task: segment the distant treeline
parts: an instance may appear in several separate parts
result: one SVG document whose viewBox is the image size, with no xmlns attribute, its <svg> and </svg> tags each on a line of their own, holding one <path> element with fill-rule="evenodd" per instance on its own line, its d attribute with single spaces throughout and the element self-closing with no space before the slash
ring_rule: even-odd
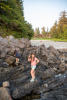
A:
<svg viewBox="0 0 67 100">
<path fill-rule="evenodd" d="M 30 24 L 26 21 L 25 22 L 24 14 L 23 1 L 21 0 L 0 0 L 0 36 L 5 37 L 11 35 L 12 35 L 17 38 L 21 38 L 23 37 L 31 39 L 32 36 L 36 37 L 40 38 L 38 37 L 49 38 L 58 38 L 67 39 L 67 12 L 65 11 L 61 12 L 59 20 L 55 22 L 51 29 L 50 30 L 49 32 L 48 27 L 46 32 L 45 27 L 42 27 L 42 31 L 40 32 L 39 28 L 37 28 L 34 30 L 32 29 L 32 25 Z"/>
<path fill-rule="evenodd" d="M 17 38 L 23 38 L 21 37 L 29 38 L 29 39 L 33 36 L 34 32 L 33 31 L 31 23 L 30 25 L 26 20 L 25 22 L 24 14 L 23 1 L 21 0 L 0 0 L 0 36 L 4 37 L 8 35 L 8 36 L 11 35 L 12 35 Z"/>
<path fill-rule="evenodd" d="M 67 39 L 67 12 L 65 11 L 61 12 L 60 15 L 59 20 L 55 22 L 53 26 L 51 28 L 49 32 L 47 27 L 47 31 L 45 31 L 45 27 L 42 27 L 42 31 L 40 32 L 39 28 L 36 28 L 34 32 L 34 37 L 38 37 L 47 38 L 57 38 L 61 39 L 59 38 L 63 39 Z"/>
</svg>

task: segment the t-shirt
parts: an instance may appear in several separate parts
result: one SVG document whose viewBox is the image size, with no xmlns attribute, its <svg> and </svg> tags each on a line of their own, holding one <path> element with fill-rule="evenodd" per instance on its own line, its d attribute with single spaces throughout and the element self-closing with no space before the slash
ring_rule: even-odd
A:
<svg viewBox="0 0 67 100">
<path fill-rule="evenodd" d="M 35 57 L 34 61 L 31 61 L 31 66 L 36 66 L 36 62 L 37 58 Z"/>
</svg>

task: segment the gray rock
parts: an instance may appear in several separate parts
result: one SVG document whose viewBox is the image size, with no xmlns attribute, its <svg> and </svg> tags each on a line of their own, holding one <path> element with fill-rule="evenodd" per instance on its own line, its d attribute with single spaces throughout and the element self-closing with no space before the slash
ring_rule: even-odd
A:
<svg viewBox="0 0 67 100">
<path fill-rule="evenodd" d="M 6 58 L 5 61 L 10 65 L 11 65 L 16 62 L 15 61 L 16 58 L 12 56 L 10 56 Z"/>
<path fill-rule="evenodd" d="M 26 95 L 32 93 L 30 92 L 34 91 L 34 93 L 40 93 L 40 91 L 45 92 L 46 96 L 42 96 L 47 100 L 49 100 L 49 99 L 50 96 L 46 95 L 51 93 L 51 98 L 53 100 L 53 95 L 54 95 L 51 91 L 52 89 L 55 93 L 55 89 L 58 87 L 63 86 L 63 84 L 64 84 L 67 77 L 66 78 L 67 73 L 65 76 L 66 77 L 55 77 L 57 75 L 61 74 L 61 76 L 63 76 L 64 72 L 65 74 L 67 69 L 66 63 L 67 65 L 67 50 L 58 50 L 51 46 L 52 47 L 47 48 L 43 45 L 37 47 L 33 46 L 31 46 L 30 41 L 27 39 L 23 39 L 25 38 L 18 40 L 14 38 L 7 39 L 5 38 L 1 38 L 0 36 L 0 82 L 2 83 L 4 81 L 9 81 L 10 83 L 10 88 L 12 92 L 12 96 L 15 100 L 16 99 L 20 98 Z M 39 58 L 40 61 L 38 65 L 37 66 L 36 71 L 36 75 L 37 81 L 33 82 L 35 83 L 30 83 L 31 76 L 30 74 L 31 66 L 30 68 L 30 63 L 28 61 L 28 55 L 32 53 L 35 53 L 36 57 Z M 21 57 L 19 65 L 14 65 L 15 59 L 14 54 L 14 50 L 17 49 L 18 49 L 18 51 L 21 55 Z M 58 98 L 60 98 L 59 95 Z M 66 97 L 64 96 L 63 96 L 64 98 Z M 48 99 L 46 99 L 47 97 Z M 58 92 L 58 89 L 57 90 Z"/>
<path fill-rule="evenodd" d="M 9 90 L 6 88 L 1 87 L 0 90 L 0 100 L 12 100 L 11 96 L 10 95 Z"/>
</svg>

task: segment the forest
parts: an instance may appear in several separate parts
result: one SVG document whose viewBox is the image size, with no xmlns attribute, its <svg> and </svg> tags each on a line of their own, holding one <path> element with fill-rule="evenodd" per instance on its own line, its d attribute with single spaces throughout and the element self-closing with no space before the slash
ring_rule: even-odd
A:
<svg viewBox="0 0 67 100">
<path fill-rule="evenodd" d="M 31 39 L 32 37 L 37 38 L 35 37 L 40 38 L 40 37 L 43 38 L 54 38 L 63 39 L 67 39 L 67 13 L 66 11 L 62 11 L 60 14 L 60 16 L 57 22 L 56 20 L 53 26 L 52 26 L 50 30 L 48 30 L 48 27 L 46 31 L 44 25 L 41 30 L 41 33 L 39 28 L 35 28 L 35 30 L 33 29 L 31 24 L 25 20 L 24 13 L 23 1 L 21 0 L 0 0 L 0 36 L 5 37 L 11 35 L 12 35 L 16 38 L 21 38 L 23 37 Z"/>
<path fill-rule="evenodd" d="M 16 38 L 22 38 L 23 37 L 31 39 L 31 37 L 32 37 L 34 33 L 32 27 L 32 25 L 25 20 L 24 16 L 24 12 L 23 1 L 21 0 L 0 0 L 0 36 L 5 37 L 11 35 L 12 35 Z"/>
<path fill-rule="evenodd" d="M 48 32 L 48 27 L 46 32 L 45 27 L 42 27 L 41 32 L 40 32 L 39 28 L 36 28 L 34 32 L 34 37 L 38 37 L 47 38 L 54 38 L 63 39 L 67 39 L 67 12 L 66 11 L 62 11 L 60 14 L 59 20 L 54 23 L 54 24 Z"/>
</svg>

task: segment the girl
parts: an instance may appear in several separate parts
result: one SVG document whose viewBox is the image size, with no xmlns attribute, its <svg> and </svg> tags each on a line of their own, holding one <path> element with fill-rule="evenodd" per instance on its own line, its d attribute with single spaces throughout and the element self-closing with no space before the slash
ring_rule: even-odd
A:
<svg viewBox="0 0 67 100">
<path fill-rule="evenodd" d="M 28 61 L 31 62 L 31 73 L 32 79 L 29 81 L 34 82 L 35 78 L 35 72 L 36 66 L 39 62 L 39 59 L 34 56 L 36 55 L 32 54 L 31 56 L 28 56 Z"/>
</svg>

